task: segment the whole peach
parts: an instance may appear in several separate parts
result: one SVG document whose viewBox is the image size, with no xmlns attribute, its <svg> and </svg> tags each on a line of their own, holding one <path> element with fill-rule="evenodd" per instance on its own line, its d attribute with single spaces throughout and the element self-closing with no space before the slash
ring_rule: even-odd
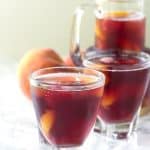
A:
<svg viewBox="0 0 150 150">
<path fill-rule="evenodd" d="M 30 99 L 31 99 L 30 88 L 29 79 L 29 75 L 30 77 L 31 73 L 39 69 L 50 67 L 58 66 L 62 66 L 64 65 L 64 61 L 63 60 L 54 50 L 49 48 L 44 48 L 46 49 L 32 49 L 24 55 L 19 64 L 17 69 L 17 73 L 19 84 L 20 87 L 25 96 L 26 96 Z"/>
</svg>

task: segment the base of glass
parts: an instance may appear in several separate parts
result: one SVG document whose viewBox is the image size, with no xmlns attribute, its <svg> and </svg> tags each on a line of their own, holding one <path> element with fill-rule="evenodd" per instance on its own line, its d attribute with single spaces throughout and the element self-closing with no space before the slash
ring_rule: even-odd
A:
<svg viewBox="0 0 150 150">
<path fill-rule="evenodd" d="M 127 122 L 127 123 L 111 124 L 107 124 L 106 127 L 106 136 L 113 139 L 118 139 L 123 140 L 123 139 L 125 140 L 129 138 L 134 134 L 135 130 L 135 122 Z"/>
<path fill-rule="evenodd" d="M 71 149 L 80 147 L 84 144 L 83 143 L 77 143 L 79 144 L 74 144 L 60 145 L 56 146 L 60 149 L 64 148 L 67 149 Z"/>
<path fill-rule="evenodd" d="M 105 134 L 106 130 L 106 125 L 105 124 L 99 116 L 98 117 L 96 121 L 96 124 L 94 128 L 94 131 L 97 132 L 102 133 L 100 134 Z"/>
<path fill-rule="evenodd" d="M 49 144 L 41 132 L 39 128 L 38 129 L 39 141 L 40 143 Z"/>
<path fill-rule="evenodd" d="M 74 144 L 70 144 L 68 145 L 69 144 L 65 145 L 58 145 L 57 147 L 49 142 L 48 143 L 48 139 L 47 141 L 46 139 L 43 135 L 39 128 L 38 127 L 39 140 L 39 144 L 41 144 L 40 150 L 49 150 L 49 148 L 52 150 L 65 150 L 63 149 L 72 150 L 77 149 L 83 145 L 83 142 L 78 143 Z"/>
<path fill-rule="evenodd" d="M 67 146 L 63 145 L 59 145 L 57 146 L 49 144 L 43 143 L 40 145 L 40 150 L 77 150 L 81 148 L 82 146 L 82 144 L 78 145 L 73 145 L 69 144 L 71 145 L 65 145 Z"/>
</svg>

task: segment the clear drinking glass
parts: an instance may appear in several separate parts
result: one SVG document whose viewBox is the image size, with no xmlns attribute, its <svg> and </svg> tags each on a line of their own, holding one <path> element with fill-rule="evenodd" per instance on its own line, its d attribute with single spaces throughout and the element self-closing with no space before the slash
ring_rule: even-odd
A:
<svg viewBox="0 0 150 150">
<path fill-rule="evenodd" d="M 150 57 L 147 53 L 141 52 L 133 52 L 125 51 L 121 53 L 117 54 L 113 51 L 111 52 L 104 52 L 90 58 L 84 60 L 83 62 L 84 66 L 95 69 L 101 71 L 105 74 L 106 78 L 106 83 L 105 85 L 103 98 L 101 99 L 99 109 L 99 116 L 101 120 L 105 123 L 106 131 L 106 135 L 114 139 L 128 139 L 134 132 L 136 127 L 137 121 L 141 107 L 142 102 L 148 86 L 150 73 Z"/>
<path fill-rule="evenodd" d="M 103 89 L 105 81 L 105 77 L 103 73 L 90 69 L 78 67 L 53 67 L 51 68 L 47 68 L 36 71 L 32 74 L 30 78 L 31 90 L 32 98 L 37 119 L 40 130 L 47 142 L 55 148 L 70 147 L 76 147 L 81 145 L 87 137 L 95 123 L 96 117 L 98 113 L 98 108 L 100 100 L 103 94 Z"/>
</svg>

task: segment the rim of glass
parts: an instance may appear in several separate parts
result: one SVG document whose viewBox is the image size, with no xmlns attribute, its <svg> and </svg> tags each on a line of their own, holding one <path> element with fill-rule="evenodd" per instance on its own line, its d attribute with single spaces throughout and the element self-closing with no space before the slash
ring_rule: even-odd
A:
<svg viewBox="0 0 150 150">
<path fill-rule="evenodd" d="M 148 53 L 144 52 L 137 52 L 125 51 L 118 54 L 122 56 L 124 55 L 125 56 L 137 57 L 145 59 L 140 63 L 132 65 L 126 65 L 128 64 L 124 65 L 106 64 L 101 63 L 101 64 L 93 62 L 91 61 L 94 59 L 102 57 L 116 56 L 116 54 L 112 52 L 104 52 L 96 54 L 97 55 L 92 57 L 86 58 L 85 58 L 84 62 L 83 60 L 83 65 L 86 67 L 91 68 L 97 70 L 104 71 L 123 72 L 136 71 L 145 69 L 150 68 L 150 55 Z"/>
<path fill-rule="evenodd" d="M 94 69 L 92 69 L 85 67 L 75 67 L 61 66 L 59 67 L 51 67 L 40 69 L 37 70 L 32 73 L 29 78 L 30 82 L 30 85 L 37 86 L 42 88 L 46 88 L 50 89 L 54 87 L 55 86 L 59 85 L 62 88 L 57 90 L 61 91 L 59 90 L 63 91 L 67 90 L 76 91 L 86 90 L 90 89 L 104 86 L 105 82 L 105 75 L 101 72 Z M 43 75 L 53 74 L 62 73 L 73 73 L 73 70 L 75 74 L 76 73 L 80 75 L 81 73 L 87 75 L 91 75 L 97 78 L 92 82 L 90 82 L 82 84 L 65 84 L 58 82 L 49 82 L 38 80 L 39 79 L 38 77 L 42 74 L 39 74 L 43 72 Z M 90 72 L 92 73 L 90 74 L 91 73 L 88 74 L 85 72 L 86 70 Z M 59 71 L 57 73 L 57 71 L 55 72 L 58 68 Z M 44 71 L 47 71 L 47 73 L 44 73 Z M 49 72 L 52 71 L 54 72 Z M 70 72 L 65 72 L 68 71 Z"/>
</svg>

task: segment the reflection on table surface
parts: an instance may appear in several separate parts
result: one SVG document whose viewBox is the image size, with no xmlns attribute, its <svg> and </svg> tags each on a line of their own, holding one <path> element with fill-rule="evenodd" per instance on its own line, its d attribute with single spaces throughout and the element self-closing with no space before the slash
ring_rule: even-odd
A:
<svg viewBox="0 0 150 150">
<path fill-rule="evenodd" d="M 20 90 L 17 83 L 17 79 L 15 73 L 15 69 L 11 68 L 0 67 L 0 103 L 0 134 L 1 132 L 0 140 L 0 149 L 3 150 L 44 150 L 48 149 L 49 150 L 50 148 L 43 144 L 39 142 L 38 132 L 36 122 L 32 105 L 31 101 L 27 100 L 27 98 L 23 96 L 23 95 Z M 117 141 L 112 141 L 114 143 L 114 147 L 110 149 L 119 150 L 149 150 L 150 148 L 150 116 L 146 115 L 148 116 L 142 117 L 139 121 L 139 123 L 137 135 L 136 135 L 129 141 L 121 141 L 123 142 Z M 102 150 L 109 149 L 108 145 L 106 143 L 106 138 L 99 134 L 95 132 L 92 132 L 89 137 L 85 143 L 82 147 L 78 148 L 78 150 L 97 150 L 101 149 Z"/>
</svg>

